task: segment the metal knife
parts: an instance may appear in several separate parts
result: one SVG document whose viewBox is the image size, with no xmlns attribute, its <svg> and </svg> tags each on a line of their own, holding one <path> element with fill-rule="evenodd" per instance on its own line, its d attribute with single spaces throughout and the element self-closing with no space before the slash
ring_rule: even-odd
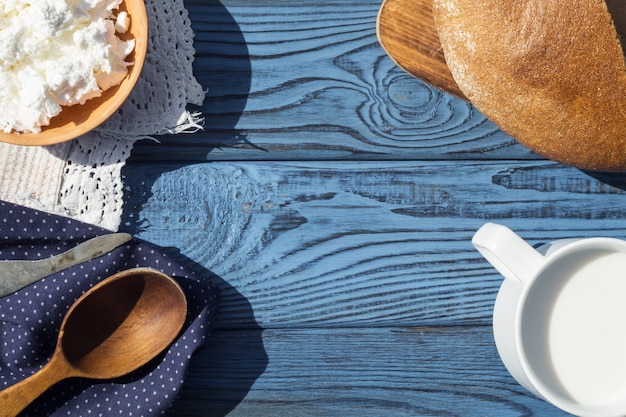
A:
<svg viewBox="0 0 626 417">
<path fill-rule="evenodd" d="M 37 260 L 0 260 L 0 297 L 4 297 L 41 279 L 52 274 L 87 261 L 100 257 L 132 239 L 132 235 L 125 233 L 112 233 L 95 237 L 79 244 L 67 251 L 49 258 Z"/>
</svg>

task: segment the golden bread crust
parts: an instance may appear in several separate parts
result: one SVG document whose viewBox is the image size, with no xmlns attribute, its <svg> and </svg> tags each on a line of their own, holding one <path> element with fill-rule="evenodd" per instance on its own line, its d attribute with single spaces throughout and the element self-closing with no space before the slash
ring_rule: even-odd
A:
<svg viewBox="0 0 626 417">
<path fill-rule="evenodd" d="M 606 171 L 626 171 L 626 70 L 623 51 L 605 2 L 601 0 L 571 0 L 565 3 L 557 0 L 434 0 L 433 13 L 447 64 L 461 90 L 476 107 L 503 130 L 534 151 L 548 158 L 583 169 Z"/>
</svg>

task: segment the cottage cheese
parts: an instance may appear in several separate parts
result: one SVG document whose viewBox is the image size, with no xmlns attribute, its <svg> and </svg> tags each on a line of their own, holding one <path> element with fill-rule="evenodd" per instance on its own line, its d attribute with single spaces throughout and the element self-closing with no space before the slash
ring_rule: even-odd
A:
<svg viewBox="0 0 626 417">
<path fill-rule="evenodd" d="M 41 127 L 49 124 L 51 118 L 59 114 L 63 106 L 83 104 L 89 99 L 100 96 L 104 90 L 119 84 L 126 75 L 131 64 L 124 61 L 134 48 L 134 40 L 124 41 L 118 38 L 116 30 L 123 33 L 128 27 L 128 18 L 125 14 L 116 12 L 122 0 L 1 0 L 0 5 L 0 128 L 5 132 L 41 132 Z"/>
</svg>

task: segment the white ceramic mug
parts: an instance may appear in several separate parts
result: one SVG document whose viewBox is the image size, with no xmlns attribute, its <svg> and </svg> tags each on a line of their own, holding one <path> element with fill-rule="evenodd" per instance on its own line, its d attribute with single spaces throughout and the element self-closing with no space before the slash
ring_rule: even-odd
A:
<svg viewBox="0 0 626 417">
<path fill-rule="evenodd" d="M 508 228 L 499 224 L 487 223 L 477 231 L 472 240 L 475 247 L 505 277 L 495 302 L 493 317 L 494 337 L 499 354 L 510 373 L 525 388 L 565 411 L 578 416 L 626 416 L 626 241 L 612 238 L 594 238 L 558 240 L 536 250 Z"/>
</svg>

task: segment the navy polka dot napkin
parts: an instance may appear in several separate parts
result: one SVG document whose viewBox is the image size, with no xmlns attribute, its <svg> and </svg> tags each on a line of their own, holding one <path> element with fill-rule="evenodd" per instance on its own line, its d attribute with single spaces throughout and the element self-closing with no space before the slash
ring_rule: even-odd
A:
<svg viewBox="0 0 626 417">
<path fill-rule="evenodd" d="M 148 364 L 131 374 L 115 380 L 99 381 L 75 378 L 57 384 L 24 410 L 20 416 L 160 416 L 168 411 L 179 393 L 192 353 L 206 342 L 216 311 L 220 292 L 211 282 L 145 242 L 132 240 L 124 245 L 101 257 L 53 274 L 12 294 L 0 299 L 0 390 L 27 377 L 42 367 L 53 353 L 60 325 L 69 307 L 88 289 L 114 273 L 135 267 L 150 267 L 160 270 L 176 279 L 186 294 L 188 305 L 187 321 L 179 337 L 164 353 Z M 100 228 L 69 219 L 0 201 L 0 259 L 35 259 L 46 258 L 65 251 L 85 240 L 109 232 Z"/>
</svg>

